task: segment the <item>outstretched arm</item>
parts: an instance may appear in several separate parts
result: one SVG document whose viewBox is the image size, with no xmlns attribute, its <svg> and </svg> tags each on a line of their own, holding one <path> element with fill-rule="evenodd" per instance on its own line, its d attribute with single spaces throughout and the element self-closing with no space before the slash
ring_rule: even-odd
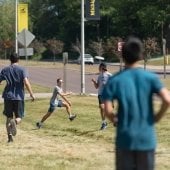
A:
<svg viewBox="0 0 170 170">
<path fill-rule="evenodd" d="M 157 113 L 154 118 L 155 120 L 155 122 L 159 122 L 164 115 L 170 105 L 170 96 L 169 92 L 166 88 L 162 88 L 160 92 L 159 91 L 159 95 L 162 101 L 161 107 L 159 111 Z"/>
<path fill-rule="evenodd" d="M 31 99 L 32 97 L 33 102 L 35 98 L 32 91 L 31 85 L 27 77 L 26 79 L 25 77 L 24 81 L 24 85 L 25 83 L 26 88 L 28 91 L 30 95 Z"/>
<path fill-rule="evenodd" d="M 68 103 L 71 107 L 71 104 L 65 96 L 63 94 L 65 93 L 57 93 Z"/>
<path fill-rule="evenodd" d="M 99 85 L 95 79 L 90 80 L 93 82 L 95 88 L 97 89 L 99 86 Z"/>
</svg>

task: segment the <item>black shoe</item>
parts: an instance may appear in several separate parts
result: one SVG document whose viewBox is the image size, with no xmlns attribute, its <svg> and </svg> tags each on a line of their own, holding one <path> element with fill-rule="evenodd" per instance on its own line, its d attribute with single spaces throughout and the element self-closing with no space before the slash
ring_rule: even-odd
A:
<svg viewBox="0 0 170 170">
<path fill-rule="evenodd" d="M 13 139 L 12 134 L 9 134 L 8 137 L 8 143 L 13 142 Z"/>
<path fill-rule="evenodd" d="M 42 123 L 41 122 L 37 122 L 36 125 L 36 126 L 39 130 L 42 126 Z"/>
<path fill-rule="evenodd" d="M 100 130 L 103 130 L 107 128 L 107 122 L 103 122 L 105 123 L 102 123 Z"/>
<path fill-rule="evenodd" d="M 69 118 L 70 121 L 73 121 L 76 117 L 76 115 L 71 115 Z"/>
</svg>

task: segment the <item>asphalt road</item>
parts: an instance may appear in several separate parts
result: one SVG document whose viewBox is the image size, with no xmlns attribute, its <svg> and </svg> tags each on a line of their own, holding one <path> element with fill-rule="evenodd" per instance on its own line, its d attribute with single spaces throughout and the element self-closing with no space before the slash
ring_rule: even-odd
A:
<svg viewBox="0 0 170 170">
<path fill-rule="evenodd" d="M 37 84 L 42 85 L 47 87 L 52 88 L 56 85 L 56 79 L 60 77 L 63 78 L 63 69 L 54 68 L 50 68 L 34 67 L 29 66 L 27 69 L 29 74 L 29 78 L 31 82 Z M 67 77 L 66 80 L 68 80 L 64 83 L 66 83 L 66 89 L 67 91 L 71 91 L 75 93 L 80 93 L 81 91 L 81 75 L 80 71 L 73 70 L 67 69 L 66 73 Z M 97 89 L 95 89 L 91 81 L 92 78 L 96 78 L 97 79 L 98 74 L 86 73 L 85 76 L 85 93 L 89 94 L 97 94 Z M 161 67 L 155 67 L 151 66 L 153 67 L 148 67 L 149 70 L 159 73 L 161 78 L 163 75 L 163 68 Z M 170 71 L 169 73 L 170 67 L 168 67 L 167 71 L 167 75 L 168 79 L 169 77 Z M 5 66 L 3 64 L 2 66 L 0 62 L 0 69 Z"/>
<path fill-rule="evenodd" d="M 49 87 L 53 88 L 56 84 L 56 80 L 60 77 L 63 78 L 63 69 L 51 68 L 46 68 L 32 67 L 28 67 L 29 76 L 30 82 Z M 81 75 L 80 71 L 70 70 L 66 70 L 66 89 L 67 91 L 71 91 L 75 93 L 80 93 L 81 91 Z M 96 94 L 97 92 L 97 91 L 94 87 L 91 81 L 92 78 L 97 78 L 98 75 L 94 74 L 85 74 L 85 93 L 92 93 Z"/>
</svg>

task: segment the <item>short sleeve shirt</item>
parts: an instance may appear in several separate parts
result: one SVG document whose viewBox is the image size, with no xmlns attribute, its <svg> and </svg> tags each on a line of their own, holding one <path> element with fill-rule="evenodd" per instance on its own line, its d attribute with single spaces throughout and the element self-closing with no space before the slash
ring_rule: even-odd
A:
<svg viewBox="0 0 170 170">
<path fill-rule="evenodd" d="M 4 90 L 3 93 L 2 97 L 7 100 L 24 100 L 24 80 L 27 76 L 28 77 L 27 73 L 23 67 L 13 64 L 9 66 L 2 69 L 0 75 L 0 82 L 5 80 L 6 81 L 6 85 Z"/>
<path fill-rule="evenodd" d="M 102 92 L 104 87 L 107 82 L 107 81 L 111 75 L 111 73 L 107 72 L 102 72 L 104 73 L 100 73 L 97 80 L 98 86 L 99 84 L 98 91 L 98 95 L 102 95 Z"/>
<path fill-rule="evenodd" d="M 58 86 L 55 86 L 53 92 L 50 102 L 51 104 L 55 104 L 56 100 L 57 100 L 58 102 L 59 98 L 58 94 L 63 92 L 62 88 Z"/>
<path fill-rule="evenodd" d="M 154 115 L 153 102 L 152 104 L 154 94 L 158 94 L 163 87 L 163 86 L 158 77 L 154 74 L 146 71 L 140 68 L 130 68 L 132 69 L 127 69 L 111 77 L 108 82 L 104 89 L 103 94 L 103 100 L 108 101 L 118 100 L 118 121 L 116 141 L 116 146 L 121 149 L 136 150 L 146 150 L 155 149 L 156 145 L 156 138 L 154 126 Z"/>
</svg>

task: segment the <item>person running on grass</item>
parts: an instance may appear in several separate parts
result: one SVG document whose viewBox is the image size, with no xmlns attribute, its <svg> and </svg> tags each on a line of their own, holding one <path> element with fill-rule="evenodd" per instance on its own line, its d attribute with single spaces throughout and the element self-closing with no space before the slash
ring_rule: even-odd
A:
<svg viewBox="0 0 170 170">
<path fill-rule="evenodd" d="M 104 87 L 107 82 L 108 79 L 111 75 L 112 74 L 107 71 L 107 67 L 105 63 L 101 63 L 99 66 L 99 75 L 97 81 L 94 79 L 92 79 L 92 81 L 96 89 L 98 89 L 98 95 L 99 107 L 101 116 L 102 122 L 100 130 L 102 130 L 106 128 L 107 127 L 107 123 L 105 119 L 105 114 L 104 105 L 102 97 L 102 92 Z"/>
<path fill-rule="evenodd" d="M 0 84 L 2 81 L 6 81 L 6 85 L 4 89 L 2 97 L 4 98 L 4 114 L 7 118 L 6 122 L 6 126 L 8 138 L 8 142 L 13 142 L 13 136 L 15 136 L 17 132 L 16 125 L 20 123 L 22 118 L 24 117 L 24 85 L 25 85 L 29 93 L 32 100 L 34 100 L 34 96 L 31 87 L 30 82 L 29 82 L 27 73 L 23 67 L 19 66 L 19 56 L 16 54 L 11 54 L 10 57 L 11 64 L 8 66 L 2 69 L 0 73 Z"/>
<path fill-rule="evenodd" d="M 168 90 L 164 87 L 159 78 L 156 74 L 150 72 L 143 69 L 139 67 L 138 62 L 143 56 L 143 45 L 141 41 L 137 38 L 131 37 L 125 43 L 122 49 L 122 56 L 125 63 L 125 69 L 121 72 L 114 75 L 109 79 L 103 91 L 103 99 L 105 104 L 106 116 L 110 121 L 117 124 L 116 142 L 116 150 L 115 154 L 116 158 L 116 170 L 154 170 L 155 151 L 156 145 L 156 137 L 154 124 L 160 121 L 160 120 L 164 115 L 170 105 L 170 96 Z M 160 98 L 161 104 L 158 111 L 155 114 L 153 102 L 154 96 L 155 94 Z M 118 103 L 118 113 L 115 115 L 113 112 L 113 106 L 112 104 L 115 99 Z"/>
<path fill-rule="evenodd" d="M 53 92 L 52 96 L 50 100 L 50 106 L 46 114 L 42 117 L 41 121 L 37 122 L 36 124 L 37 128 L 41 128 L 44 122 L 47 118 L 51 116 L 51 115 L 54 111 L 56 108 L 57 107 L 65 107 L 68 114 L 68 117 L 70 121 L 73 121 L 76 117 L 76 115 L 72 114 L 71 113 L 71 103 L 66 99 L 68 98 L 64 97 L 71 94 L 71 92 L 67 93 L 63 93 L 62 86 L 63 80 L 60 78 L 58 78 L 57 81 L 57 86 L 55 86 Z M 60 96 L 63 100 L 60 100 L 59 97 Z"/>
</svg>

